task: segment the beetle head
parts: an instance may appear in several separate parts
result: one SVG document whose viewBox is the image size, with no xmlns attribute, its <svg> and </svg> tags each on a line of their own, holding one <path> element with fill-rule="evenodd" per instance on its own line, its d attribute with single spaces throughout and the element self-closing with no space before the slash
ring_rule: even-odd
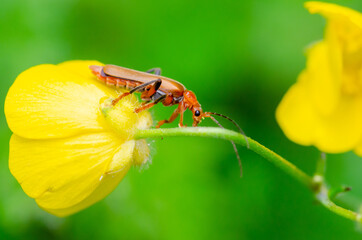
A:
<svg viewBox="0 0 362 240">
<path fill-rule="evenodd" d="M 193 127 L 195 127 L 201 122 L 204 117 L 204 113 L 201 108 L 201 106 L 197 106 L 199 107 L 194 107 L 190 110 L 193 112 L 193 118 L 194 122 L 193 123 Z"/>
<path fill-rule="evenodd" d="M 203 111 L 195 95 L 192 91 L 187 90 L 187 91 L 184 92 L 184 101 L 185 107 L 190 109 L 192 111 L 193 115 L 193 121 L 194 119 L 193 125 L 194 127 L 198 125 L 202 120 L 205 117 L 207 117 Z"/>
</svg>

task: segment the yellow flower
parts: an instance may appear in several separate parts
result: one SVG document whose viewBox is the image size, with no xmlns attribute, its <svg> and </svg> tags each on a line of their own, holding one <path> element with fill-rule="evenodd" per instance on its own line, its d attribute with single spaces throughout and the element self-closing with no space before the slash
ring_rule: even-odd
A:
<svg viewBox="0 0 362 240">
<path fill-rule="evenodd" d="M 147 161 L 149 154 L 149 148 L 144 140 L 133 140 L 133 135 L 136 129 L 144 129 L 150 127 L 152 123 L 151 115 L 146 111 L 137 114 L 132 111 L 140 104 L 134 96 L 126 97 L 113 108 L 110 103 L 111 99 L 117 96 L 117 92 L 98 81 L 88 68 L 89 65 L 102 65 L 95 61 L 69 61 L 56 65 L 45 64 L 30 68 L 19 75 L 10 89 L 5 102 L 5 113 L 9 127 L 14 133 L 10 141 L 10 150 L 9 163 L 10 171 L 21 185 L 26 194 L 35 199 L 39 206 L 50 213 L 59 216 L 66 216 L 79 211 L 102 199 L 114 189 L 124 176 L 132 165 L 141 165 Z"/>
<path fill-rule="evenodd" d="M 277 121 L 288 138 L 301 145 L 313 145 L 325 152 L 336 153 L 354 150 L 357 154 L 362 156 L 362 14 L 351 9 L 332 4 L 317 2 L 308 2 L 304 5 L 312 13 L 319 13 L 327 19 L 327 24 L 324 39 L 311 47 L 307 53 L 307 66 L 300 74 L 297 81 L 288 91 L 277 108 L 276 115 Z"/>
</svg>

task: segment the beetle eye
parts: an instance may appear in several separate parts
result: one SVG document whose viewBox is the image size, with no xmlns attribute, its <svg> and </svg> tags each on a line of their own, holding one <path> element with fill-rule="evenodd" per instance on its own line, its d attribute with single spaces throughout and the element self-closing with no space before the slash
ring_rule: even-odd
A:
<svg viewBox="0 0 362 240">
<path fill-rule="evenodd" d="M 200 111 L 198 110 L 195 111 L 195 116 L 200 116 Z"/>
</svg>

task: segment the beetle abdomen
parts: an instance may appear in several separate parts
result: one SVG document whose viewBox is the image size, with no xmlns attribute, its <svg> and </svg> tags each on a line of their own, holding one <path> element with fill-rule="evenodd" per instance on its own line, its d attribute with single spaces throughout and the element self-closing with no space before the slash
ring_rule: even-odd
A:
<svg viewBox="0 0 362 240">
<path fill-rule="evenodd" d="M 101 66 L 97 66 L 93 65 L 88 67 L 92 70 L 93 74 L 95 74 L 99 80 L 103 82 L 108 86 L 114 87 L 117 88 L 121 88 L 131 90 L 136 87 L 142 84 L 142 83 L 136 81 L 119 78 L 106 75 L 102 72 L 103 67 Z"/>
</svg>

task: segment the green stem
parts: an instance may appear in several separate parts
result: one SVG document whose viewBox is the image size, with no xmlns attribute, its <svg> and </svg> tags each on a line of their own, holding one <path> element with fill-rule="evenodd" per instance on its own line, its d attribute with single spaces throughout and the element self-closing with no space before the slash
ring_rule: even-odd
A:
<svg viewBox="0 0 362 240">
<path fill-rule="evenodd" d="M 351 187 L 345 186 L 337 186 L 339 187 L 329 189 L 328 195 L 330 200 L 331 198 L 332 200 L 336 198 L 338 194 L 345 193 L 351 191 Z"/>
<path fill-rule="evenodd" d="M 315 187 L 314 191 L 316 192 L 320 191 L 322 186 L 323 186 L 325 179 L 324 177 L 326 168 L 326 154 L 323 152 L 321 152 L 320 157 L 317 161 L 316 171 L 315 172 L 313 178 L 314 184 L 315 182 Z"/>
<path fill-rule="evenodd" d="M 316 171 L 314 176 L 320 176 L 323 180 L 324 178 L 326 167 L 326 154 L 323 152 L 321 152 L 320 157 L 317 162 L 317 164 Z"/>
<path fill-rule="evenodd" d="M 323 184 L 318 192 L 316 192 L 316 197 L 319 202 L 328 209 L 336 214 L 359 223 L 362 223 L 362 218 L 360 214 L 344 208 L 335 204 L 330 198 L 328 192 L 328 190 L 325 184 Z"/>
<path fill-rule="evenodd" d="M 243 146 L 247 146 L 245 137 L 239 133 L 229 130 L 220 128 L 208 127 L 190 127 L 188 128 L 177 128 L 159 129 L 155 129 L 139 130 L 135 135 L 135 139 L 148 138 L 161 137 L 184 136 L 191 136 L 206 137 L 217 138 L 232 141 Z M 252 139 L 247 137 L 249 144 L 251 150 L 268 160 L 288 174 L 310 188 L 313 188 L 314 184 L 312 178 L 299 169 L 294 165 L 277 154 L 265 147 L 259 143 Z"/>
<path fill-rule="evenodd" d="M 339 215 L 351 220 L 362 223 L 362 218 L 360 214 L 341 207 L 332 202 L 328 196 L 328 190 L 324 182 L 324 178 L 322 177 L 322 182 L 316 181 L 294 165 L 285 159 L 251 138 L 247 137 L 247 140 L 249 144 L 249 149 L 253 151 L 266 159 L 289 175 L 303 184 L 313 191 L 318 201 L 329 210 Z M 138 130 L 135 134 L 135 139 L 172 137 L 186 136 L 197 137 L 205 137 L 222 139 L 232 141 L 245 147 L 247 144 L 245 137 L 241 134 L 233 131 L 221 128 L 205 127 L 191 127 L 189 128 L 179 128 L 157 129 Z M 325 159 L 321 157 L 316 173 L 319 174 L 324 175 Z"/>
<path fill-rule="evenodd" d="M 322 205 L 324 206 L 331 211 L 343 217 L 359 223 L 362 223 L 362 219 L 360 214 L 344 208 L 335 204 L 335 203 L 330 200 L 326 200 L 320 203 L 324 204 Z"/>
</svg>

